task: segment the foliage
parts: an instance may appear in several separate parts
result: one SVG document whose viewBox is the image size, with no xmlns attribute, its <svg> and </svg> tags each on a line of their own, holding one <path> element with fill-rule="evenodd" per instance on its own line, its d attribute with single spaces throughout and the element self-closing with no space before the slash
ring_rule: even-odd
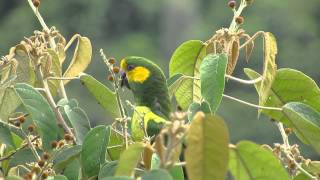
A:
<svg viewBox="0 0 320 180">
<path fill-rule="evenodd" d="M 313 80 L 301 72 L 290 69 L 277 69 L 276 61 L 277 45 L 275 37 L 269 32 L 260 31 L 251 36 L 241 29 L 243 22 L 242 11 L 254 1 L 242 0 L 238 8 L 231 5 L 236 1 L 230 1 L 228 5 L 233 9 L 234 15 L 230 27 L 217 30 L 208 41 L 191 40 L 184 43 L 175 50 L 170 61 L 170 77 L 167 82 L 171 97 L 175 98 L 180 109 L 172 114 L 170 118 L 163 125 L 160 132 L 149 138 L 145 132 L 142 140 L 134 140 L 131 135 L 132 131 L 129 127 L 132 113 L 138 109 L 131 101 L 125 100 L 120 91 L 121 85 L 120 81 L 124 78 L 114 58 L 106 57 L 102 49 L 100 53 L 109 73 L 108 79 L 112 89 L 100 82 L 90 75 L 83 73 L 91 62 L 93 52 L 90 38 L 75 34 L 68 43 L 56 28 L 48 28 L 39 11 L 39 0 L 27 1 L 43 28 L 43 31 L 35 31 L 33 36 L 26 38 L 10 49 L 9 54 L 0 60 L 0 153 L 1 175 L 9 179 L 84 179 L 169 179 L 225 179 L 229 171 L 234 179 L 318 179 L 320 173 L 319 162 L 305 159 L 297 146 L 289 143 L 289 135 L 293 132 L 301 141 L 320 153 L 320 114 L 318 102 L 319 88 Z M 272 146 L 261 145 L 248 141 L 242 141 L 234 145 L 230 143 L 228 126 L 216 112 L 224 97 L 258 109 L 259 114 L 263 114 L 274 120 L 283 139 L 283 143 L 277 143 Z M 65 86 L 69 81 L 77 81 L 85 87 L 111 116 L 115 121 L 110 125 L 91 126 L 89 117 L 76 100 L 68 98 Z M 245 73 L 249 76 L 250 80 L 244 80 L 233 76 L 242 49 L 248 62 L 254 47 L 254 42 L 258 37 L 262 37 L 264 55 L 262 75 L 250 69 L 245 69 Z M 225 94 L 224 86 L 231 80 L 247 85 L 255 85 L 259 98 L 259 104 L 254 104 Z M 65 62 L 67 50 L 76 41 L 72 58 L 67 70 L 63 72 L 62 66 Z"/>
</svg>

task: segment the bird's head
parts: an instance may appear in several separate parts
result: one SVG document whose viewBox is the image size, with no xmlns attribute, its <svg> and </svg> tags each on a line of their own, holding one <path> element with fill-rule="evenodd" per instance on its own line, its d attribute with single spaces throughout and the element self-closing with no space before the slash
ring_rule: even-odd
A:
<svg viewBox="0 0 320 180">
<path fill-rule="evenodd" d="M 141 57 L 130 56 L 125 58 L 121 60 L 120 64 L 121 72 L 120 70 L 121 76 L 121 86 L 126 86 L 130 89 L 130 85 L 134 84 L 137 85 L 142 85 L 150 79 L 153 75 L 157 75 L 158 73 L 162 73 L 159 67 L 152 62 L 151 61 Z"/>
</svg>

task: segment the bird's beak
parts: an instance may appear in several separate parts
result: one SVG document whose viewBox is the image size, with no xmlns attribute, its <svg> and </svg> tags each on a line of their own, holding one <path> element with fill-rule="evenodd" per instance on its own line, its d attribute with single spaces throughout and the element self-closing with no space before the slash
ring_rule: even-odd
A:
<svg viewBox="0 0 320 180">
<path fill-rule="evenodd" d="M 125 71 L 121 70 L 120 73 L 121 78 L 120 83 L 120 87 L 126 86 L 129 90 L 130 88 L 129 84 Z"/>
</svg>

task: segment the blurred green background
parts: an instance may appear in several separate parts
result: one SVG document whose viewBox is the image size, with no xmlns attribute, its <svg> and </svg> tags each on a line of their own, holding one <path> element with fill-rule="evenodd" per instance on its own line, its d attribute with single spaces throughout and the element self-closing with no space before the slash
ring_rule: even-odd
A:
<svg viewBox="0 0 320 180">
<path fill-rule="evenodd" d="M 40 10 L 45 20 L 49 26 L 55 26 L 69 40 L 73 34 L 78 33 L 91 39 L 93 46 L 93 57 L 92 62 L 86 72 L 92 75 L 104 83 L 108 84 L 106 78 L 107 72 L 104 64 L 99 55 L 99 49 L 103 48 L 108 56 L 113 56 L 118 59 L 130 55 L 144 56 L 156 62 L 168 73 L 168 63 L 175 48 L 184 41 L 194 39 L 207 40 L 214 32 L 222 27 L 228 27 L 233 15 L 232 11 L 227 7 L 227 0 L 146 0 L 47 0 L 42 0 Z M 243 27 L 247 33 L 252 34 L 257 31 L 261 30 L 273 32 L 277 38 L 279 52 L 277 58 L 279 68 L 286 67 L 297 69 L 304 72 L 319 82 L 320 74 L 318 66 L 320 45 L 320 0 L 289 0 L 285 1 L 273 0 L 262 1 L 256 0 L 253 5 L 244 10 L 245 23 Z M 219 114 L 227 121 L 233 143 L 243 139 L 248 139 L 260 143 L 271 144 L 275 142 L 281 142 L 280 134 L 273 123 L 265 117 L 258 118 L 256 110 L 228 100 L 224 99 L 222 105 L 219 110 Z M 25 37 L 32 35 L 33 31 L 41 28 L 28 5 L 26 0 L 0 0 L 0 55 L 6 55 L 10 47 L 16 44 Z M 66 85 L 68 96 L 79 100 L 80 106 L 84 108 L 93 124 L 110 123 L 110 118 L 77 80 Z M 243 72 L 243 67 L 249 67 L 261 71 L 262 63 L 262 41 L 258 40 L 252 57 L 248 65 L 245 61 L 242 54 L 234 75 L 239 77 L 246 78 Z M 229 81 L 227 85 L 226 94 L 234 96 L 252 102 L 257 102 L 257 95 L 253 87 L 249 87 Z M 310 148 L 302 146 L 305 155 L 309 157 L 318 158 Z M 292 143 L 299 142 L 292 136 Z M 68 58 L 70 62 L 71 53 Z"/>
</svg>

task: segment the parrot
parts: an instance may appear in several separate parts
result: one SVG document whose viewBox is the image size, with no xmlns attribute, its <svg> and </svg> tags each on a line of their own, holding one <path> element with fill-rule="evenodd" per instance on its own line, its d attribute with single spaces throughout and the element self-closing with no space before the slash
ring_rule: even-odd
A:
<svg viewBox="0 0 320 180">
<path fill-rule="evenodd" d="M 145 136 L 152 137 L 156 136 L 169 118 L 171 110 L 171 104 L 169 96 L 166 78 L 163 72 L 158 65 L 147 59 L 142 57 L 132 56 L 123 58 L 120 62 L 120 87 L 127 87 L 133 94 L 135 103 L 135 107 L 132 118 L 131 125 L 132 138 L 136 141 L 141 141 Z"/>
</svg>

